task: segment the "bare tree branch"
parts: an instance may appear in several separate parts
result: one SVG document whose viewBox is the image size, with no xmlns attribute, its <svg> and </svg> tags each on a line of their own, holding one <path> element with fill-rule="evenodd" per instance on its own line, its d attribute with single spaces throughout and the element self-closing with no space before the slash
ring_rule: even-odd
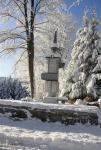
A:
<svg viewBox="0 0 101 150">
<path fill-rule="evenodd" d="M 21 8 L 21 7 L 16 0 L 14 0 L 14 1 L 18 8 L 21 12 L 24 17 L 25 15 L 22 9 Z"/>
<path fill-rule="evenodd" d="M 40 4 L 42 0 L 41 0 L 37 1 L 37 2 L 34 9 L 34 17 L 35 17 L 40 8 Z"/>
<path fill-rule="evenodd" d="M 10 17 L 16 20 L 20 23 L 25 27 L 25 24 L 19 19 L 15 16 L 7 12 L 5 13 L 1 13 L 0 15 L 3 17 Z"/>
</svg>

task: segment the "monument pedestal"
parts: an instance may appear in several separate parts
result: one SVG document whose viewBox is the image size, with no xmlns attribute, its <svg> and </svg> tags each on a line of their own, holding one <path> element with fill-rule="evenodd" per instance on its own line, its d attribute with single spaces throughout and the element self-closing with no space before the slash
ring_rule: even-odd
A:
<svg viewBox="0 0 101 150">
<path fill-rule="evenodd" d="M 60 104 L 64 104 L 68 103 L 68 99 L 64 97 L 45 97 L 43 101 L 45 103 L 50 103 L 55 104 L 59 103 Z"/>
<path fill-rule="evenodd" d="M 43 101 L 44 103 L 48 103 L 57 104 L 58 102 L 58 98 L 56 97 L 51 97 L 47 96 L 49 97 L 45 97 Z"/>
<path fill-rule="evenodd" d="M 58 103 L 57 96 L 58 98 L 59 88 L 59 84 L 58 80 L 59 72 L 59 68 L 61 68 L 61 63 L 62 65 L 61 60 L 61 58 L 59 57 L 55 57 L 49 56 L 51 57 L 46 57 L 48 61 L 48 72 L 46 73 L 42 73 L 41 76 L 42 79 L 45 80 L 45 85 L 46 97 L 44 98 L 44 102 L 49 103 Z"/>
</svg>

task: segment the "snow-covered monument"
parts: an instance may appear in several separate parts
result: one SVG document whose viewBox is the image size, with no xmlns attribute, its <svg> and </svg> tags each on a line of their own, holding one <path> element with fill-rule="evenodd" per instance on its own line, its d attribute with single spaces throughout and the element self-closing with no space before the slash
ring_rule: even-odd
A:
<svg viewBox="0 0 101 150">
<path fill-rule="evenodd" d="M 93 13 L 92 18 L 89 18 L 87 13 L 86 11 L 83 20 L 84 18 L 84 24 L 83 28 L 79 29 L 76 36 L 76 41 L 75 39 L 74 45 L 71 56 L 71 60 L 68 66 L 66 76 L 66 80 L 64 88 L 62 92 L 62 94 L 72 101 L 75 101 L 76 99 L 80 99 L 84 100 L 93 101 L 98 99 L 101 98 L 101 47 L 100 42 L 101 44 L 101 39 L 97 31 L 97 25 L 99 24 L 96 18 L 96 13 L 94 9 Z"/>
<path fill-rule="evenodd" d="M 48 60 L 48 72 L 46 73 L 42 73 L 41 76 L 42 79 L 45 80 L 45 86 L 46 96 L 44 100 L 46 102 L 57 103 L 57 99 L 59 91 L 59 84 L 58 80 L 59 72 L 59 68 L 65 67 L 64 66 L 64 62 L 62 61 L 62 57 L 63 49 L 58 46 L 57 37 L 57 31 L 55 31 L 54 37 L 53 44 L 51 48 L 51 54 L 45 58 Z"/>
</svg>

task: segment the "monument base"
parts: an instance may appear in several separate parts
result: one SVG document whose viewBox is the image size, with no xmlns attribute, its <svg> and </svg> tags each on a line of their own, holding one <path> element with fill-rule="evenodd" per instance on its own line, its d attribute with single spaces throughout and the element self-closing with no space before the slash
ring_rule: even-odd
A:
<svg viewBox="0 0 101 150">
<path fill-rule="evenodd" d="M 51 103 L 54 104 L 52 103 L 57 104 L 58 102 L 58 97 L 45 97 L 43 101 L 45 103 Z"/>
<path fill-rule="evenodd" d="M 50 103 L 55 104 L 60 103 L 64 104 L 68 102 L 68 99 L 64 97 L 45 97 L 43 101 L 45 103 Z"/>
</svg>

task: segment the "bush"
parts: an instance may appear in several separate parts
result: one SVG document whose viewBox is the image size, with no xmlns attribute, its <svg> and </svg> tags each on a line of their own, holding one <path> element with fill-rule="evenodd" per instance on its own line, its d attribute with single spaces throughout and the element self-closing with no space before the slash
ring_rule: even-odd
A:
<svg viewBox="0 0 101 150">
<path fill-rule="evenodd" d="M 19 100 L 22 98 L 26 98 L 24 97 L 30 96 L 28 91 L 26 87 L 24 86 L 22 86 L 21 81 L 17 80 L 19 79 L 14 79 L 10 77 L 11 78 L 4 78 L 4 79 L 0 81 L 0 98 L 3 99 L 13 99 L 16 100 L 14 99 Z"/>
</svg>

